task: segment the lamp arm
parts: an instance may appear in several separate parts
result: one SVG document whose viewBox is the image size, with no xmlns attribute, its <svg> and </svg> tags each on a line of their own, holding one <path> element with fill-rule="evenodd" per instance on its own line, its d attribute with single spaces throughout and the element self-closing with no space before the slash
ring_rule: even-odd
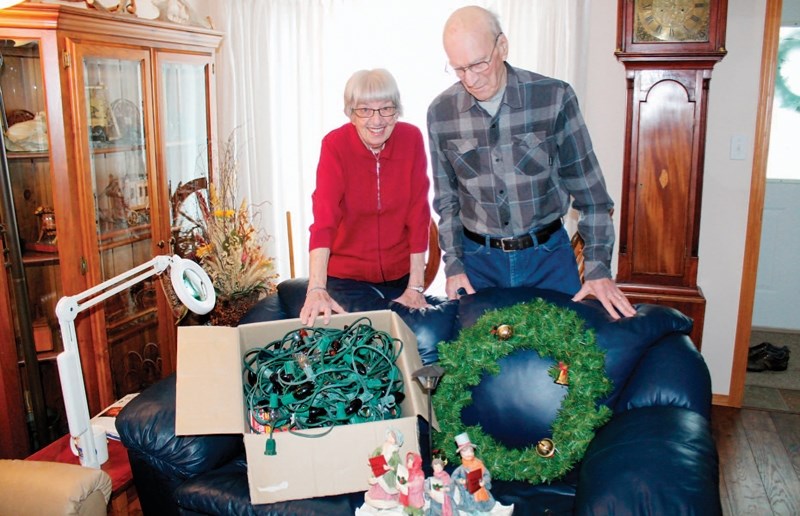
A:
<svg viewBox="0 0 800 516">
<path fill-rule="evenodd" d="M 174 256 L 170 257 L 163 255 L 159 255 L 140 265 L 73 296 L 62 297 L 57 304 L 55 312 L 60 322 L 76 319 L 79 313 L 150 277 L 162 273 L 171 264 L 181 258 Z"/>
</svg>

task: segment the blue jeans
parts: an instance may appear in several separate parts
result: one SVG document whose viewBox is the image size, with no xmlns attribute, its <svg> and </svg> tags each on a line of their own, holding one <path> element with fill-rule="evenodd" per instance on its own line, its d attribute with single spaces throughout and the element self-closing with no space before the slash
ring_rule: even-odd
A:
<svg viewBox="0 0 800 516">
<path fill-rule="evenodd" d="M 566 229 L 560 228 L 544 245 L 536 245 L 520 251 L 508 252 L 478 244 L 467 238 L 463 238 L 463 261 L 466 273 L 471 284 L 476 291 L 491 287 L 532 287 L 552 290 L 572 295 L 580 291 L 581 285 L 575 257 Z"/>
</svg>

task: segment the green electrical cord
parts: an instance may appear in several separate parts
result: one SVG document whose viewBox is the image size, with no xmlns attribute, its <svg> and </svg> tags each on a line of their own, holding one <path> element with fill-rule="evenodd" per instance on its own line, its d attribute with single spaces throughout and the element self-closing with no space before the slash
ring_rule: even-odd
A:
<svg viewBox="0 0 800 516">
<path fill-rule="evenodd" d="M 336 425 L 393 419 L 401 416 L 399 405 L 405 397 L 403 380 L 395 363 L 402 350 L 403 343 L 386 332 L 375 330 L 368 318 L 363 317 L 343 329 L 306 327 L 291 331 L 282 338 L 246 352 L 243 359 L 244 392 L 252 432 L 270 434 L 266 454 L 274 454 L 273 432 L 327 427 L 331 429 Z"/>
</svg>

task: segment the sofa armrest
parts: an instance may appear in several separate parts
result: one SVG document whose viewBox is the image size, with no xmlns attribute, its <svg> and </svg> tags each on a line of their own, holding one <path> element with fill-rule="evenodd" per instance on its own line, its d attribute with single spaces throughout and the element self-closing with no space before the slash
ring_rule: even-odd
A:
<svg viewBox="0 0 800 516">
<path fill-rule="evenodd" d="M 689 409 L 709 419 L 711 407 L 711 379 L 707 366 L 691 340 L 685 334 L 673 333 L 661 339 L 645 352 L 622 390 L 615 406 L 615 412 L 650 406 L 675 406 Z"/>
<path fill-rule="evenodd" d="M 136 487 L 143 510 L 147 513 L 153 511 L 159 514 L 170 514 L 167 508 L 172 502 L 173 491 L 186 479 L 214 469 L 227 462 L 243 451 L 242 435 L 217 435 L 175 436 L 176 378 L 173 374 L 150 386 L 127 404 L 116 418 L 116 425 L 122 443 L 127 448 Z"/>
<path fill-rule="evenodd" d="M 16 460 L 0 460 L 0 514 L 50 514 L 105 515 L 112 490 L 111 479 L 107 473 L 98 469 L 87 468 L 74 464 L 51 462 Z"/>
<path fill-rule="evenodd" d="M 586 452 L 580 470 L 576 498 L 575 514 L 581 515 L 678 514 L 721 515 L 718 478 L 718 458 L 708 420 L 696 412 L 681 407 L 647 407 L 628 411 L 615 415 L 609 423 L 599 430 Z"/>
<path fill-rule="evenodd" d="M 147 388 L 125 406 L 117 417 L 116 424 L 122 442 L 129 451 L 135 451 L 148 458 L 152 465 L 177 477 L 188 478 L 215 468 L 237 456 L 243 449 L 242 436 L 238 434 L 232 435 L 215 435 L 175 436 L 175 427 L 176 376 L 172 374 Z"/>
</svg>

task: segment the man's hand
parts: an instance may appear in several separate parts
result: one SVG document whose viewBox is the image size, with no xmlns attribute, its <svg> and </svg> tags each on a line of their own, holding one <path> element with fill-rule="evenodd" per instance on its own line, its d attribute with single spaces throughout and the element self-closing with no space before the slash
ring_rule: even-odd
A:
<svg viewBox="0 0 800 516">
<path fill-rule="evenodd" d="M 330 296 L 326 290 L 319 288 L 311 289 L 307 292 L 305 302 L 300 314 L 301 323 L 306 326 L 312 326 L 317 316 L 322 315 L 324 324 L 329 324 L 332 312 L 341 313 L 347 312 L 334 300 Z"/>
<path fill-rule="evenodd" d="M 447 277 L 446 282 L 446 293 L 449 299 L 458 299 L 461 295 L 472 294 L 476 292 L 472 286 L 465 272 L 463 273 Z M 461 288 L 463 291 L 459 292 Z"/>
<path fill-rule="evenodd" d="M 603 306 L 615 321 L 621 317 L 627 317 L 635 315 L 636 311 L 626 297 L 619 289 L 614 281 L 608 278 L 593 280 L 586 280 L 579 291 L 572 299 L 572 301 L 580 301 L 591 295 L 599 300 Z"/>
</svg>

